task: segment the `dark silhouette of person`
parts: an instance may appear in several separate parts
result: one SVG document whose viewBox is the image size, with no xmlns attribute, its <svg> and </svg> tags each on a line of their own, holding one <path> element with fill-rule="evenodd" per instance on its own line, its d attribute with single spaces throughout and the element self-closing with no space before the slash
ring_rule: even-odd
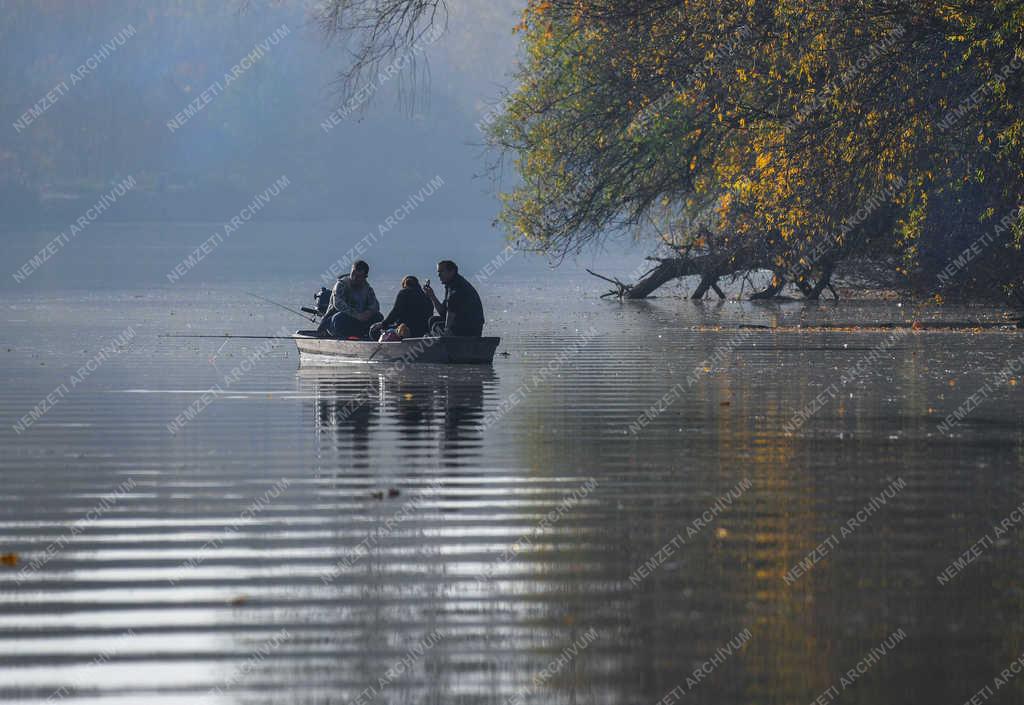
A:
<svg viewBox="0 0 1024 705">
<path fill-rule="evenodd" d="M 411 275 L 403 278 L 402 287 L 397 295 L 391 311 L 383 321 L 370 327 L 369 337 L 372 341 L 379 337 L 380 333 L 393 326 L 404 324 L 408 327 L 409 331 L 408 337 L 422 337 L 426 335 L 429 329 L 429 320 L 433 311 L 433 305 L 421 287 L 417 278 Z"/>
<path fill-rule="evenodd" d="M 430 320 L 431 331 L 444 336 L 463 336 L 480 337 L 485 320 L 480 296 L 472 285 L 458 273 L 458 266 L 450 260 L 443 260 L 438 263 L 437 272 L 439 278 L 445 287 L 445 298 L 443 302 L 438 300 L 428 282 L 423 289 L 439 314 Z"/>
</svg>

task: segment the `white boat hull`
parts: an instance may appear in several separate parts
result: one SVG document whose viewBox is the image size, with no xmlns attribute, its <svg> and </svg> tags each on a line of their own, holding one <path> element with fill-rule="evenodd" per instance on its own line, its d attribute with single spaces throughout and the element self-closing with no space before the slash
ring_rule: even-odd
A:
<svg viewBox="0 0 1024 705">
<path fill-rule="evenodd" d="M 294 338 L 301 355 L 301 362 L 308 364 L 324 363 L 330 364 L 342 361 L 369 363 L 388 363 L 491 364 L 501 338 L 495 337 L 436 337 L 410 338 L 395 342 L 377 342 L 320 338 L 310 335 L 308 331 L 298 331 Z"/>
</svg>

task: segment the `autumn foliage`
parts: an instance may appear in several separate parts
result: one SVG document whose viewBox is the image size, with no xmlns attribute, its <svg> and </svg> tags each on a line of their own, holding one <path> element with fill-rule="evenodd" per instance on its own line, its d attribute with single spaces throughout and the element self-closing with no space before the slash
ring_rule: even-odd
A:
<svg viewBox="0 0 1024 705">
<path fill-rule="evenodd" d="M 860 281 L 952 296 L 1023 296 L 1021 287 L 1024 184 L 1024 2 L 1000 0 L 916 1 L 698 0 L 622 2 L 618 0 L 529 0 L 519 27 L 527 47 L 518 85 L 492 129 L 493 142 L 513 161 L 522 181 L 505 197 L 501 220 L 522 246 L 556 254 L 574 251 L 615 231 L 653 238 L 682 257 L 700 257 L 727 272 L 762 267 L 816 295 L 835 272 Z"/>
</svg>

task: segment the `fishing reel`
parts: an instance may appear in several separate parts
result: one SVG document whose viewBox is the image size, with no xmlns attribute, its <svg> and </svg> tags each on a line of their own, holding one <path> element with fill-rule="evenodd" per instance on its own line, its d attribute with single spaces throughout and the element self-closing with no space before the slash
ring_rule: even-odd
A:
<svg viewBox="0 0 1024 705">
<path fill-rule="evenodd" d="M 330 290 L 322 286 L 313 296 L 316 308 L 301 307 L 302 311 L 318 317 L 323 317 L 328 311 L 332 294 Z"/>
</svg>

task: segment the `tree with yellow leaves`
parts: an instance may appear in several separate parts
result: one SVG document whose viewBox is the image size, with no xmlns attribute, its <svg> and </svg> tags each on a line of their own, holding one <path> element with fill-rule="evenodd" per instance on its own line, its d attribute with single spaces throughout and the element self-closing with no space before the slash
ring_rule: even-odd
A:
<svg viewBox="0 0 1024 705">
<path fill-rule="evenodd" d="M 801 0 L 645 0 L 527 0 L 519 27 L 526 49 L 516 89 L 489 133 L 499 153 L 512 159 L 521 181 L 504 198 L 500 219 L 519 246 L 560 256 L 612 235 L 648 238 L 671 254 L 652 275 L 655 284 L 686 274 L 702 274 L 701 295 L 721 276 L 766 268 L 776 273 L 771 287 L 755 296 L 774 296 L 790 281 L 809 298 L 817 298 L 837 275 L 857 275 L 862 281 L 947 296 L 1013 296 L 1024 305 L 1024 220 L 1020 206 L 1024 199 L 1024 0 L 840 0 L 831 4 Z M 394 11 L 403 0 L 389 0 L 377 20 L 420 19 L 437 3 L 405 0 L 413 15 Z M 324 7 L 373 8 L 366 0 L 333 0 Z M 644 296 L 652 290 L 651 281 L 622 289 L 627 296 Z"/>
</svg>

